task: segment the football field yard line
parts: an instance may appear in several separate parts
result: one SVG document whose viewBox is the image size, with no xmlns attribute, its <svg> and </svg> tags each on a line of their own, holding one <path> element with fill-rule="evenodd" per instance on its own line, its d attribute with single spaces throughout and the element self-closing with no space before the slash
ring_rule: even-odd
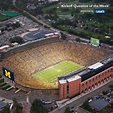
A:
<svg viewBox="0 0 113 113">
<path fill-rule="evenodd" d="M 49 82 L 47 83 L 55 82 L 56 81 L 58 77 L 64 76 L 75 71 L 80 69 L 84 67 L 80 65 L 70 61 L 63 61 L 65 62 L 61 62 L 55 65 L 45 69 L 41 71 L 34 74 L 33 77 L 40 80 L 44 82 Z"/>
</svg>

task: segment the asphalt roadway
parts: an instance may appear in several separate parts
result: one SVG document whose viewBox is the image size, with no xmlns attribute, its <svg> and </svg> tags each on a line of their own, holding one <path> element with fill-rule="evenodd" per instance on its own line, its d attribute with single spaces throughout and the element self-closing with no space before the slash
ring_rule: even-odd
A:
<svg viewBox="0 0 113 113">
<path fill-rule="evenodd" d="M 113 79 L 111 80 L 110 80 L 106 82 L 95 88 L 94 89 L 87 92 L 76 97 L 61 105 L 59 105 L 59 107 L 53 111 L 49 112 L 52 113 L 64 113 L 65 108 L 68 106 L 71 108 L 72 107 L 74 107 L 75 111 L 77 111 L 77 113 L 87 113 L 87 112 L 80 109 L 79 108 L 80 105 L 82 105 L 82 103 L 86 100 L 91 97 L 93 97 L 99 94 L 103 91 L 104 91 L 108 90 L 108 86 L 111 84 L 113 84 Z"/>
</svg>

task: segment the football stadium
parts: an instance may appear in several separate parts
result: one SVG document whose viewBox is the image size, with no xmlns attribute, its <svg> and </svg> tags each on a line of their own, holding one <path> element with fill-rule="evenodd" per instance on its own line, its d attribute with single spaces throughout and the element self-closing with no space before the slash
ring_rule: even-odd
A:
<svg viewBox="0 0 113 113">
<path fill-rule="evenodd" d="M 107 58 L 110 59 L 110 67 L 104 68 L 104 70 L 105 70 L 112 67 L 111 59 L 113 58 L 108 56 L 112 53 L 107 52 L 109 51 L 104 51 L 98 48 L 93 46 L 80 43 L 71 43 L 67 41 L 59 39 L 59 37 L 50 37 L 50 35 L 48 39 L 47 37 L 44 38 L 23 44 L 17 47 L 15 47 L 3 52 L 1 52 L 0 57 L 0 70 L 3 76 L 5 75 L 5 76 L 14 81 L 15 84 L 18 84 L 22 86 L 22 87 L 26 87 L 36 89 L 59 89 L 59 93 L 60 99 L 63 99 L 83 92 L 89 88 L 91 88 L 91 86 L 87 88 L 86 87 L 82 88 L 81 85 L 83 85 L 86 81 L 100 73 L 100 70 L 97 70 L 99 68 L 103 66 L 104 65 L 101 61 L 105 62 L 107 60 L 102 60 Z M 93 68 L 95 71 L 95 68 L 98 72 L 94 71 L 93 73 Z M 111 77 L 111 73 L 109 76 Z M 94 87 L 92 83 L 92 87 Z"/>
</svg>

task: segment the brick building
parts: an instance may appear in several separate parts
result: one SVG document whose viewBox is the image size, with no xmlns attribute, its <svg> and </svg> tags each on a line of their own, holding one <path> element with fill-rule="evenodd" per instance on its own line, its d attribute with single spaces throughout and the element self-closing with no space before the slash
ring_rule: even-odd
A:
<svg viewBox="0 0 113 113">
<path fill-rule="evenodd" d="M 58 81 L 59 85 L 59 98 L 62 99 L 60 100 L 65 99 L 69 97 L 72 97 L 87 91 L 88 90 L 90 90 L 95 87 L 105 82 L 111 78 L 113 77 L 113 55 L 110 56 L 103 60 L 93 65 L 83 69 L 77 72 L 75 72 L 69 75 L 62 77 L 60 77 Z"/>
</svg>

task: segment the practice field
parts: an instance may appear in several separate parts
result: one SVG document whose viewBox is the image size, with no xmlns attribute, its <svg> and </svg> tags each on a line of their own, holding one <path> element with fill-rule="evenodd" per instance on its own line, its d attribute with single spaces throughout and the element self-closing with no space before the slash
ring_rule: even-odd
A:
<svg viewBox="0 0 113 113">
<path fill-rule="evenodd" d="M 10 17 L 15 17 L 21 15 L 20 13 L 16 12 L 8 11 L 2 12 L 3 15 Z"/>
<path fill-rule="evenodd" d="M 60 77 L 68 74 L 80 69 L 84 67 L 80 65 L 70 61 L 65 61 L 63 62 L 62 62 L 48 68 L 34 74 L 33 77 L 35 77 L 35 78 L 48 83 L 51 83 L 56 81 L 58 77 Z"/>
<path fill-rule="evenodd" d="M 9 19 L 10 17 L 0 14 L 0 21 L 4 21 Z"/>
</svg>

